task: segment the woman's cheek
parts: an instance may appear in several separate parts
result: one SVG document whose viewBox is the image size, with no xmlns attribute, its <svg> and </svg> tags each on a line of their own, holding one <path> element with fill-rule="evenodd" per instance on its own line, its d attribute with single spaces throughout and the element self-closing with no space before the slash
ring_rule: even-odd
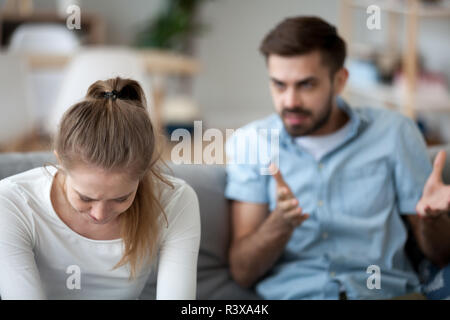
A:
<svg viewBox="0 0 450 320">
<path fill-rule="evenodd" d="M 133 202 L 134 201 L 130 201 L 121 205 L 118 211 L 122 213 L 129 209 L 131 206 Z"/>
<path fill-rule="evenodd" d="M 75 198 L 70 195 L 69 195 L 68 199 L 72 207 L 76 210 L 81 212 L 89 210 L 90 206 L 90 205 L 84 202 L 79 199 Z"/>
<path fill-rule="evenodd" d="M 76 210 L 82 212 L 89 211 L 90 207 L 89 205 L 81 201 L 77 201 L 74 206 L 74 204 L 71 205 L 76 209 Z"/>
</svg>

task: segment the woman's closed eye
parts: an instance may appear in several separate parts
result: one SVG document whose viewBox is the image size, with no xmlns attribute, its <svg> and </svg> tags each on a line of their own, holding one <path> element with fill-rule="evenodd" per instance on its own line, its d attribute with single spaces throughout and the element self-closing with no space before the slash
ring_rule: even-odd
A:
<svg viewBox="0 0 450 320">
<path fill-rule="evenodd" d="M 91 202 L 94 200 L 86 198 L 82 197 L 80 197 L 80 200 L 84 202 Z"/>
<path fill-rule="evenodd" d="M 118 202 L 116 203 L 121 203 L 127 201 L 128 199 L 128 197 L 124 197 L 126 198 L 115 199 L 112 201 Z M 80 200 L 87 203 L 94 201 L 95 200 L 87 198 L 81 197 L 80 196 Z"/>
<path fill-rule="evenodd" d="M 127 201 L 129 197 L 124 197 L 126 198 L 116 199 L 113 201 L 120 203 Z"/>
</svg>

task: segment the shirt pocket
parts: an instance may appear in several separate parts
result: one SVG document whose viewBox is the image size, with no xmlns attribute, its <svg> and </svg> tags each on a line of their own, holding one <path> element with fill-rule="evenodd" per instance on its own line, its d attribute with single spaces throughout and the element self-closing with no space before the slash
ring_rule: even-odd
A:
<svg viewBox="0 0 450 320">
<path fill-rule="evenodd" d="M 338 199 L 337 204 L 342 214 L 349 216 L 360 217 L 371 217 L 387 208 L 392 206 L 395 198 L 391 171 L 386 160 L 380 159 L 368 163 L 363 166 L 340 170 L 334 180 L 334 186 L 333 191 Z"/>
</svg>

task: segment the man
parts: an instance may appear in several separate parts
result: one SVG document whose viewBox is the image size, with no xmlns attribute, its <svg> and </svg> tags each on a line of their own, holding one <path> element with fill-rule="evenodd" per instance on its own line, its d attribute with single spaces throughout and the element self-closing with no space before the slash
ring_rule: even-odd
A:
<svg viewBox="0 0 450 320">
<path fill-rule="evenodd" d="M 236 134 L 227 142 L 227 152 L 232 161 L 227 167 L 228 179 L 225 196 L 231 200 L 232 241 L 229 253 L 231 272 L 234 279 L 243 287 L 253 287 L 265 299 L 372 299 L 396 297 L 421 291 L 420 283 L 404 251 L 407 234 L 401 215 L 406 215 L 414 230 L 421 248 L 427 257 L 436 264 L 443 265 L 449 260 L 450 240 L 446 232 L 450 225 L 448 216 L 431 203 L 429 198 L 424 202 L 426 219 L 419 219 L 415 212 L 427 178 L 432 170 L 424 141 L 414 122 L 392 111 L 367 108 L 351 108 L 339 97 L 349 75 L 344 66 L 346 53 L 345 42 L 338 36 L 335 28 L 319 18 L 311 17 L 297 17 L 284 20 L 264 38 L 260 48 L 265 57 L 270 79 L 270 88 L 277 113 L 240 128 L 241 132 L 264 130 L 279 132 L 278 167 L 271 166 L 273 176 L 261 174 L 263 165 L 259 163 L 237 163 L 235 158 L 247 150 L 238 147 L 240 136 Z M 438 158 L 442 162 L 442 153 Z"/>
</svg>

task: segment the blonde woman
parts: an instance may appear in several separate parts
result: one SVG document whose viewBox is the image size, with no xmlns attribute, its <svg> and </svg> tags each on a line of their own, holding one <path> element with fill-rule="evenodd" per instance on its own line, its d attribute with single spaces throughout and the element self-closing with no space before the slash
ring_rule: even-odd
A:
<svg viewBox="0 0 450 320">
<path fill-rule="evenodd" d="M 98 81 L 91 85 L 84 100 L 71 107 L 63 116 L 55 138 L 54 149 L 59 165 L 32 169 L 0 181 L 0 295 L 2 299 L 138 299 L 151 271 L 157 268 L 157 299 L 196 299 L 196 270 L 200 238 L 200 220 L 198 200 L 194 190 L 182 180 L 163 174 L 160 169 L 154 131 L 146 108 L 143 90 L 135 80 L 117 78 L 104 81 Z"/>
</svg>

